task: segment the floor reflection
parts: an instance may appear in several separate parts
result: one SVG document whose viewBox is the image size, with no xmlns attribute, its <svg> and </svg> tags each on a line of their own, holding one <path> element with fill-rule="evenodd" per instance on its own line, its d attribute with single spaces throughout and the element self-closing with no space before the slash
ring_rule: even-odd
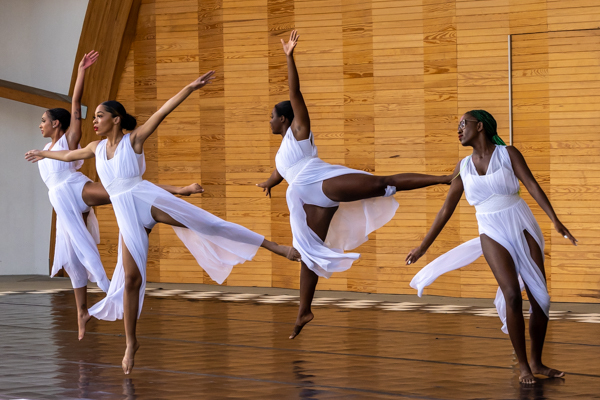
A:
<svg viewBox="0 0 600 400">
<path fill-rule="evenodd" d="M 186 299 L 171 297 L 147 297 L 138 327 L 141 345 L 131 377 L 124 377 L 120 364 L 125 345 L 122 322 L 91 321 L 84 340 L 78 341 L 73 296 L 71 292 L 49 294 L 16 294 L 0 298 L 0 352 L 0 399 L 188 399 L 309 399 L 313 400 L 350 399 L 518 399 L 523 400 L 600 399 L 600 369 L 597 325 L 564 320 L 551 322 L 545 348 L 545 361 L 549 366 L 566 370 L 566 379 L 544 379 L 529 388 L 518 384 L 518 371 L 508 336 L 501 333 L 498 319 L 462 314 L 436 314 L 419 311 L 386 311 L 374 309 L 344 309 L 328 305 L 315 307 L 316 318 L 295 341 L 287 339 L 296 310 L 296 304 L 260 304 L 249 301 L 235 302 L 212 299 Z M 90 303 L 97 301 L 101 295 L 91 294 Z"/>
</svg>

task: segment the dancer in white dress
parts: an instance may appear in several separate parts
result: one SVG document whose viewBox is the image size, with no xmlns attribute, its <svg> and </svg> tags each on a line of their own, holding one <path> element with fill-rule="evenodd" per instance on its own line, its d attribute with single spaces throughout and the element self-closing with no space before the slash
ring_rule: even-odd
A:
<svg viewBox="0 0 600 400">
<path fill-rule="evenodd" d="M 550 299 L 546 285 L 543 254 L 544 240 L 541 230 L 527 204 L 519 195 L 519 180 L 524 184 L 528 191 L 550 218 L 558 232 L 575 245 L 577 241 L 558 219 L 547 197 L 533 176 L 520 152 L 512 146 L 506 146 L 496 133 L 496 120 L 484 110 L 473 110 L 462 116 L 458 130 L 458 138 L 462 145 L 473 147 L 473 154 L 459 162 L 455 170 L 455 176 L 445 202 L 420 246 L 412 250 L 406 258 L 407 265 L 416 262 L 427 250 L 441 231 L 453 213 L 464 191 L 468 202 L 475 207 L 480 236 L 444 254 L 423 268 L 411 281 L 411 285 L 421 295 L 424 288 L 444 273 L 468 265 L 483 254 L 499 284 L 495 303 L 504 326 L 503 331 L 509 334 L 520 364 L 520 382 L 530 384 L 535 382 L 534 374 L 558 377 L 565 376 L 563 372 L 546 367 L 542 362 L 542 352 L 549 316 Z M 521 291 L 524 285 L 531 304 L 530 314 L 531 364 L 527 360 Z"/>
<path fill-rule="evenodd" d="M 47 157 L 65 161 L 71 161 L 96 157 L 97 172 L 110 196 L 120 231 L 119 260 L 111 282 L 107 297 L 90 309 L 90 314 L 100 319 L 113 320 L 124 318 L 127 344 L 122 366 L 125 373 L 130 374 L 134 364 L 134 356 L 139 347 L 136 337 L 136 323 L 142 308 L 146 278 L 146 265 L 148 249 L 148 233 L 158 221 L 172 226 L 179 237 L 212 279 L 221 284 L 227 277 L 233 266 L 253 258 L 259 247 L 263 247 L 279 255 L 298 260 L 299 256 L 292 247 L 278 245 L 243 227 L 223 220 L 170 194 L 142 178 L 145 168 L 143 144 L 167 115 L 194 91 L 209 83 L 214 72 L 210 71 L 190 84 L 167 102 L 141 126 L 135 129 L 136 119 L 128 114 L 120 103 L 113 101 L 103 103 L 97 107 L 94 120 L 94 130 L 109 139 L 93 142 L 83 149 L 71 151 L 53 152 L 32 150 L 27 154 L 28 158 Z M 122 129 L 134 131 L 124 134 Z"/>
<path fill-rule="evenodd" d="M 110 203 L 109 195 L 100 182 L 94 182 L 77 170 L 81 168 L 83 161 L 66 163 L 48 158 L 41 159 L 38 165 L 41 177 L 49 189 L 49 198 L 57 216 L 55 249 L 51 277 L 55 276 L 63 267 L 71 279 L 74 290 L 78 315 L 78 336 L 80 341 L 85 333 L 85 326 L 90 317 L 87 305 L 87 281 L 96 282 L 101 289 L 106 292 L 110 283 L 105 272 L 96 246 L 100 241 L 98 222 L 92 207 Z M 98 52 L 93 51 L 85 55 L 80 62 L 72 99 L 72 114 L 63 108 L 48 109 L 42 116 L 40 128 L 43 137 L 53 139 L 43 149 L 50 151 L 59 151 L 74 150 L 80 147 L 79 143 L 82 135 L 81 126 L 81 103 L 86 69 L 96 62 L 99 56 Z M 201 192 L 202 188 L 196 183 L 183 188 L 166 185 L 160 186 L 174 194 L 187 195 Z"/>
<path fill-rule="evenodd" d="M 271 189 L 286 179 L 288 186 L 286 198 L 290 214 L 290 221 L 293 237 L 293 245 L 302 256 L 299 311 L 290 340 L 298 335 L 304 326 L 313 319 L 311 305 L 319 276 L 329 278 L 332 273 L 347 270 L 360 255 L 356 253 L 343 253 L 366 242 L 370 233 L 384 225 L 392 219 L 398 207 L 398 203 L 392 196 L 396 191 L 411 190 L 437 184 L 449 183 L 451 176 L 437 176 L 409 173 L 390 176 L 375 176 L 367 172 L 329 164 L 319 159 L 310 126 L 310 119 L 301 91 L 293 54 L 299 35 L 293 30 L 288 43 L 281 42 L 287 58 L 290 101 L 281 102 L 274 107 L 270 121 L 272 132 L 283 136 L 281 146 L 276 156 L 276 169 L 268 180 L 258 185 L 269 195 Z"/>
</svg>

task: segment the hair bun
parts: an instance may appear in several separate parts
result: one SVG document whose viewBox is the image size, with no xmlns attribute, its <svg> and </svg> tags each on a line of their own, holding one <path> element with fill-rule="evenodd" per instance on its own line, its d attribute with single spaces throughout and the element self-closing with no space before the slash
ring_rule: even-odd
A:
<svg viewBox="0 0 600 400">
<path fill-rule="evenodd" d="M 129 114 L 125 114 L 125 115 L 121 120 L 121 127 L 126 130 L 132 130 L 136 127 L 137 123 L 136 118 Z"/>
</svg>

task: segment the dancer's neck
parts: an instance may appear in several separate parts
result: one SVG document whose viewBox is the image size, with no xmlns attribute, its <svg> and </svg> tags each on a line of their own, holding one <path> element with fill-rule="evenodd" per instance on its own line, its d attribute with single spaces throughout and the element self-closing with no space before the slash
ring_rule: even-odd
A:
<svg viewBox="0 0 600 400">
<path fill-rule="evenodd" d="M 473 157 L 481 158 L 494 152 L 496 145 L 488 140 L 485 135 L 481 135 L 476 141 L 476 142 L 472 144 L 473 150 Z"/>
<path fill-rule="evenodd" d="M 122 139 L 124 136 L 124 132 L 120 129 L 113 129 L 107 136 L 107 141 L 108 145 L 113 146 L 117 145 Z"/>
</svg>

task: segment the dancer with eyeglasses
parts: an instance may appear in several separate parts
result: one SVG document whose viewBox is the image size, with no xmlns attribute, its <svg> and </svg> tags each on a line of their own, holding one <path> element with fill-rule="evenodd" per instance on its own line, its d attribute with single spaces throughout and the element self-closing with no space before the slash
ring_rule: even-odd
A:
<svg viewBox="0 0 600 400">
<path fill-rule="evenodd" d="M 270 122 L 272 133 L 283 136 L 279 150 L 275 158 L 276 168 L 268 180 L 257 185 L 270 196 L 270 190 L 285 179 L 289 185 L 286 194 L 294 245 L 302 257 L 300 284 L 300 305 L 294 328 L 289 338 L 293 339 L 314 316 L 310 308 L 319 277 L 329 278 L 333 273 L 347 270 L 360 255 L 356 253 L 345 253 L 344 250 L 351 250 L 366 242 L 370 233 L 384 225 L 392 219 L 398 207 L 398 203 L 392 196 L 398 191 L 412 190 L 438 184 L 448 184 L 452 176 L 435 176 L 412 173 L 399 174 L 388 176 L 376 176 L 366 172 L 324 162 L 319 157 L 310 125 L 309 113 L 300 89 L 300 82 L 293 55 L 299 36 L 294 29 L 287 44 L 281 40 L 287 60 L 290 101 L 279 102 L 273 109 Z"/>
<path fill-rule="evenodd" d="M 550 298 L 547 290 L 544 265 L 544 239 L 540 228 L 527 204 L 519 195 L 519 180 L 523 183 L 528 191 L 553 222 L 555 229 L 575 246 L 577 241 L 559 220 L 546 195 L 537 182 L 520 152 L 514 146 L 506 146 L 497 133 L 497 124 L 492 115 L 483 110 L 472 110 L 462 116 L 458 129 L 458 138 L 461 144 L 473 148 L 473 153 L 459 162 L 454 171 L 455 178 L 452 183 L 445 202 L 420 246 L 412 250 L 406 258 L 406 264 L 412 264 L 425 254 L 452 215 L 464 191 L 468 204 L 475 206 L 480 236 L 465 243 L 441 256 L 423 268 L 413 279 L 410 284 L 421 296 L 424 289 L 443 274 L 470 264 L 483 254 L 499 285 L 495 301 L 499 316 L 504 324 L 502 330 L 509 335 L 520 366 L 520 382 L 524 384 L 535 384 L 534 373 L 551 377 L 564 377 L 564 372 L 545 366 L 542 361 L 542 352 L 549 318 Z M 531 364 L 527 357 L 521 290 L 525 288 L 531 305 L 529 327 L 531 343 Z"/>
</svg>

